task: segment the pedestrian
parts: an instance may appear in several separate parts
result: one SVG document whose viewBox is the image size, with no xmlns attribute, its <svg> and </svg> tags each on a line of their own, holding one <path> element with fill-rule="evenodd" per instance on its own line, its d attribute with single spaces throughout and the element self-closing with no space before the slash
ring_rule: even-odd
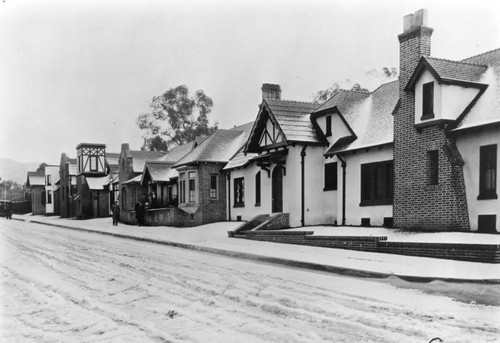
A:
<svg viewBox="0 0 500 343">
<path fill-rule="evenodd" d="M 114 201 L 116 202 L 112 205 L 112 210 L 113 226 L 118 226 L 118 221 L 120 217 L 120 207 L 118 203 L 118 201 Z"/>
<path fill-rule="evenodd" d="M 135 215 L 137 220 L 138 226 L 142 226 L 142 206 L 140 202 L 137 202 L 134 209 L 135 209 Z"/>
</svg>

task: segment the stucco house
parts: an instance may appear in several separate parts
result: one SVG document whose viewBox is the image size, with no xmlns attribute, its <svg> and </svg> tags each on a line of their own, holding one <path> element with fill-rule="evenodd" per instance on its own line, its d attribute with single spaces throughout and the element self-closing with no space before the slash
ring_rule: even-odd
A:
<svg viewBox="0 0 500 343">
<path fill-rule="evenodd" d="M 430 43 L 433 30 L 427 26 L 427 14 L 424 9 L 404 17 L 404 32 L 398 36 L 400 43 L 400 73 L 399 80 L 382 85 L 372 92 L 338 91 L 326 103 L 318 104 L 281 100 L 281 88 L 277 85 L 263 84 L 263 99 L 246 145 L 225 167 L 231 181 L 227 191 L 232 191 L 227 218 L 247 220 L 261 214 L 288 213 L 290 226 L 322 224 L 392 226 L 402 228 L 432 230 L 468 230 L 486 232 L 500 231 L 500 203 L 498 199 L 498 146 L 500 135 L 500 49 L 459 61 L 454 61 L 430 57 Z"/>
<path fill-rule="evenodd" d="M 32 215 L 45 215 L 45 205 L 46 201 L 45 188 L 45 175 L 43 171 L 41 172 L 28 172 L 26 184 L 29 190 L 31 202 Z"/>
<path fill-rule="evenodd" d="M 60 176 L 59 173 L 59 166 L 53 165 L 47 165 L 45 168 L 45 215 L 59 215 L 60 211 L 60 204 L 59 183 Z"/>
</svg>

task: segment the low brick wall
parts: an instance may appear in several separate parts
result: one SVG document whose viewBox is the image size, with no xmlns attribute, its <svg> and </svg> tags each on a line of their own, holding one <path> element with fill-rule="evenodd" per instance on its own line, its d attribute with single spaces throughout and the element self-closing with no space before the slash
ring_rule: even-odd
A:
<svg viewBox="0 0 500 343">
<path fill-rule="evenodd" d="M 466 261 L 492 263 L 500 263 L 500 245 L 476 244 L 432 243 L 406 242 L 379 242 L 378 247 L 378 252 L 411 256 L 416 256 Z"/>
<path fill-rule="evenodd" d="M 313 231 L 272 231 L 262 231 L 250 231 L 244 232 L 245 238 L 253 240 L 266 241 L 274 242 L 279 243 L 294 244 L 298 244 L 302 245 L 306 244 L 306 236 L 313 234 Z"/>
<path fill-rule="evenodd" d="M 314 236 L 312 231 L 291 231 L 262 230 L 242 232 L 235 237 L 244 238 L 254 240 L 321 247 L 362 251 L 392 254 L 457 260 L 464 261 L 492 263 L 500 263 L 500 245 L 476 244 L 430 243 L 418 242 L 388 242 L 386 236 Z"/>
<path fill-rule="evenodd" d="M 378 236 L 310 236 L 306 238 L 306 244 L 311 246 L 326 247 L 332 248 L 354 250 L 365 251 L 378 252 L 378 245 L 379 241 L 386 240 L 388 237 Z"/>
</svg>

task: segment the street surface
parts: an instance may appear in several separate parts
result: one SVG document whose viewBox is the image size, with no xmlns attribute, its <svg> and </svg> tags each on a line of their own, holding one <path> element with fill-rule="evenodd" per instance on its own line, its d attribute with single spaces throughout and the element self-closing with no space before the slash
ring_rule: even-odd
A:
<svg viewBox="0 0 500 343">
<path fill-rule="evenodd" d="M 177 248 L 23 222 L 1 220 L 0 225 L 0 342 L 302 342 L 427 342 L 437 336 L 445 342 L 500 342 L 499 285 L 434 283 L 414 284 L 396 280 L 371 280 L 343 277 L 331 274 L 265 264 Z"/>
</svg>

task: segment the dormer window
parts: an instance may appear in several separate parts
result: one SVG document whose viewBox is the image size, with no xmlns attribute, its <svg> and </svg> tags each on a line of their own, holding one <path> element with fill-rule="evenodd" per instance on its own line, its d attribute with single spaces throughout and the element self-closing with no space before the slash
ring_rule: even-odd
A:
<svg viewBox="0 0 500 343">
<path fill-rule="evenodd" d="M 325 136 L 328 137 L 332 135 L 332 130 L 331 132 L 332 124 L 332 120 L 331 116 L 327 116 L 326 119 L 326 125 Z"/>
<path fill-rule="evenodd" d="M 434 118 L 434 82 L 430 82 L 423 84 L 422 93 L 422 115 L 421 120 L 425 120 Z"/>
</svg>

